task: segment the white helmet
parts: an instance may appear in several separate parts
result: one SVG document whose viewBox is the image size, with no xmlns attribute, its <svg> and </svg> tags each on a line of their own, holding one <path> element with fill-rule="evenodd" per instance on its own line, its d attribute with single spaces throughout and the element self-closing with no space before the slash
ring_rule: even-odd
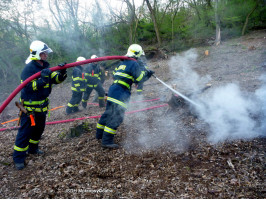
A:
<svg viewBox="0 0 266 200">
<path fill-rule="evenodd" d="M 93 56 L 92 54 L 91 59 L 98 58 L 98 56 L 94 55 Z"/>
<path fill-rule="evenodd" d="M 145 54 L 141 46 L 137 44 L 132 44 L 128 49 L 126 56 L 130 57 L 134 57 L 138 58 L 142 55 L 146 55 Z"/>
<path fill-rule="evenodd" d="M 76 61 L 77 62 L 87 60 L 83 57 L 78 57 Z"/>
<path fill-rule="evenodd" d="M 30 46 L 30 60 L 38 60 L 42 59 L 40 57 L 40 53 L 49 53 L 53 52 L 52 49 L 51 49 L 44 43 L 40 41 L 33 41 Z"/>
</svg>

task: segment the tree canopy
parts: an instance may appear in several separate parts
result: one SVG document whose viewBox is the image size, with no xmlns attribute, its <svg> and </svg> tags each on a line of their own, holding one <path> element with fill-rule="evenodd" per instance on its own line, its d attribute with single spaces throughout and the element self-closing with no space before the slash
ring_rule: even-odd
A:
<svg viewBox="0 0 266 200">
<path fill-rule="evenodd" d="M 63 62 L 74 62 L 79 55 L 88 58 L 93 54 L 100 56 L 113 55 L 124 55 L 129 45 L 133 43 L 137 43 L 143 46 L 144 50 L 151 46 L 169 51 L 180 51 L 195 46 L 213 43 L 217 35 L 217 24 L 220 29 L 220 41 L 247 33 L 251 30 L 266 28 L 266 12 L 264 0 L 151 0 L 140 1 L 134 0 L 119 0 L 115 1 L 105 0 L 98 1 L 94 0 L 13 0 L 1 0 L 0 5 L 0 66 L 1 86 L 5 85 L 5 90 L 9 90 L 11 86 L 20 84 L 20 75 L 29 52 L 29 45 L 34 40 L 40 40 L 46 43 L 54 52 L 48 61 L 54 66 Z"/>
</svg>

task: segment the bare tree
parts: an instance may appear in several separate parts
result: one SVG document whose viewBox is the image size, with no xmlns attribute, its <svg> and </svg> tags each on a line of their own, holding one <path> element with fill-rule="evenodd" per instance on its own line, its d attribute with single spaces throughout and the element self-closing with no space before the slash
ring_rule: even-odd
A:
<svg viewBox="0 0 266 200">
<path fill-rule="evenodd" d="M 49 0 L 49 7 L 51 13 L 52 13 L 54 20 L 55 18 L 54 25 L 59 28 L 65 33 L 69 32 L 68 33 L 72 32 L 75 36 L 80 37 L 82 34 L 78 23 L 79 19 L 78 13 L 80 4 L 78 0 Z"/>
<path fill-rule="evenodd" d="M 133 36 L 134 38 L 133 34 L 134 34 L 133 32 L 136 19 L 137 19 L 136 15 L 135 11 L 136 13 L 136 9 L 134 0 L 132 0 L 132 4 L 129 0 L 124 0 L 124 2 L 126 2 L 128 8 L 129 18 L 129 28 L 130 26 L 129 35 L 129 43 L 131 44 L 133 41 Z"/>
<path fill-rule="evenodd" d="M 150 0 L 145 0 L 151 15 L 152 20 L 154 25 L 154 29 L 155 31 L 158 44 L 158 47 L 161 47 L 161 39 L 159 30 L 157 22 L 156 17 L 155 9 L 153 8 L 152 7 L 149 1 Z"/>
</svg>

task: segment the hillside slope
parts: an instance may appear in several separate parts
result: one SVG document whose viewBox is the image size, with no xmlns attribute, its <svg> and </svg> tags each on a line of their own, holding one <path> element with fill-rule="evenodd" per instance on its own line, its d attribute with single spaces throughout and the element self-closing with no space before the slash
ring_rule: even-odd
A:
<svg viewBox="0 0 266 200">
<path fill-rule="evenodd" d="M 124 123 L 119 127 L 115 140 L 121 145 L 120 149 L 111 151 L 101 148 L 100 144 L 94 137 L 97 119 L 87 119 L 52 125 L 47 125 L 39 147 L 46 152 L 44 156 L 28 156 L 27 161 L 27 167 L 21 171 L 15 171 L 12 162 L 12 149 L 17 131 L 11 130 L 0 132 L 0 186 L 0 198 L 265 198 L 265 137 L 260 136 L 247 139 L 237 138 L 232 140 L 228 137 L 217 142 L 209 137 L 213 127 L 205 121 L 202 117 L 195 114 L 189 105 L 179 106 L 165 106 L 126 115 Z M 266 30 L 261 30 L 240 38 L 227 41 L 218 46 L 202 47 L 176 55 L 169 56 L 169 60 L 149 60 L 150 69 L 154 70 L 157 77 L 169 84 L 175 86 L 177 90 L 184 94 L 194 93 L 210 82 L 213 86 L 204 93 L 235 83 L 245 95 L 251 96 L 262 86 L 261 75 L 266 73 Z M 165 105 L 171 96 L 171 92 L 153 77 L 144 84 L 144 92 L 143 96 L 138 96 L 133 88 L 129 111 L 133 111 L 154 106 Z M 87 109 L 75 114 L 66 116 L 64 107 L 53 111 L 47 122 L 69 119 L 80 118 L 86 116 L 99 116 L 105 111 L 94 105 L 90 105 Z M 70 84 L 63 84 L 55 87 L 51 95 L 51 108 L 66 105 L 71 97 Z M 82 123 L 86 131 L 80 137 L 68 137 L 70 129 Z M 6 120 L 16 118 L 16 108 L 9 107 L 9 114 Z M 113 80 L 109 79 L 103 84 L 107 91 Z M 15 126 L 17 122 L 13 122 L 1 127 L 10 127 Z M 252 116 L 257 123 L 261 123 L 256 116 Z M 205 50 L 209 50 L 209 56 L 204 55 Z"/>
</svg>

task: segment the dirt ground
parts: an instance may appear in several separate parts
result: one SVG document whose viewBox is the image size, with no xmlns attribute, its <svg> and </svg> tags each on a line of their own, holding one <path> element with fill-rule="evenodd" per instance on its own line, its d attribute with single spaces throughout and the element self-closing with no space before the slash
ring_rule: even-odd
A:
<svg viewBox="0 0 266 200">
<path fill-rule="evenodd" d="M 171 91 L 158 82 L 154 77 L 144 83 L 144 91 L 142 96 L 136 95 L 136 89 L 133 87 L 129 112 L 147 108 L 148 110 L 127 114 L 123 123 L 119 128 L 115 140 L 122 148 L 115 150 L 102 149 L 100 144 L 95 138 L 95 129 L 98 118 L 90 118 L 46 126 L 40 145 L 41 149 L 46 153 L 42 156 L 29 155 L 26 160 L 27 167 L 20 171 L 15 170 L 12 160 L 13 147 L 17 130 L 8 130 L 0 132 L 0 198 L 163 198 L 257 198 L 261 199 L 265 198 L 265 137 L 260 137 L 249 140 L 243 140 L 225 141 L 214 145 L 207 142 L 208 124 L 190 112 L 187 106 L 177 108 L 165 105 L 171 95 Z M 195 69 L 200 76 L 210 75 L 213 88 L 229 83 L 237 83 L 243 91 L 253 92 L 261 86 L 260 75 L 266 73 L 266 30 L 260 30 L 242 37 L 226 41 L 219 46 L 211 46 L 196 48 L 198 56 Z M 46 121 L 49 122 L 93 116 L 99 116 L 104 112 L 104 108 L 100 108 L 96 105 L 90 104 L 87 109 L 72 115 L 65 116 L 65 107 L 54 110 Z M 51 107 L 65 106 L 71 97 L 70 83 L 55 86 L 50 97 Z M 149 60 L 149 66 L 159 78 L 167 83 L 173 83 L 174 78 L 169 67 L 170 54 L 168 60 Z M 2 114 L 1 122 L 17 118 L 17 110 L 9 105 L 6 112 Z M 82 125 L 85 131 L 79 137 L 69 137 L 71 128 Z M 16 126 L 16 121 L 0 126 L 0 128 L 12 127 Z M 113 80 L 110 79 L 105 81 L 104 86 L 107 91 Z M 177 85 L 177 91 L 182 84 L 181 79 Z M 205 50 L 209 50 L 209 56 L 204 55 Z"/>
</svg>

